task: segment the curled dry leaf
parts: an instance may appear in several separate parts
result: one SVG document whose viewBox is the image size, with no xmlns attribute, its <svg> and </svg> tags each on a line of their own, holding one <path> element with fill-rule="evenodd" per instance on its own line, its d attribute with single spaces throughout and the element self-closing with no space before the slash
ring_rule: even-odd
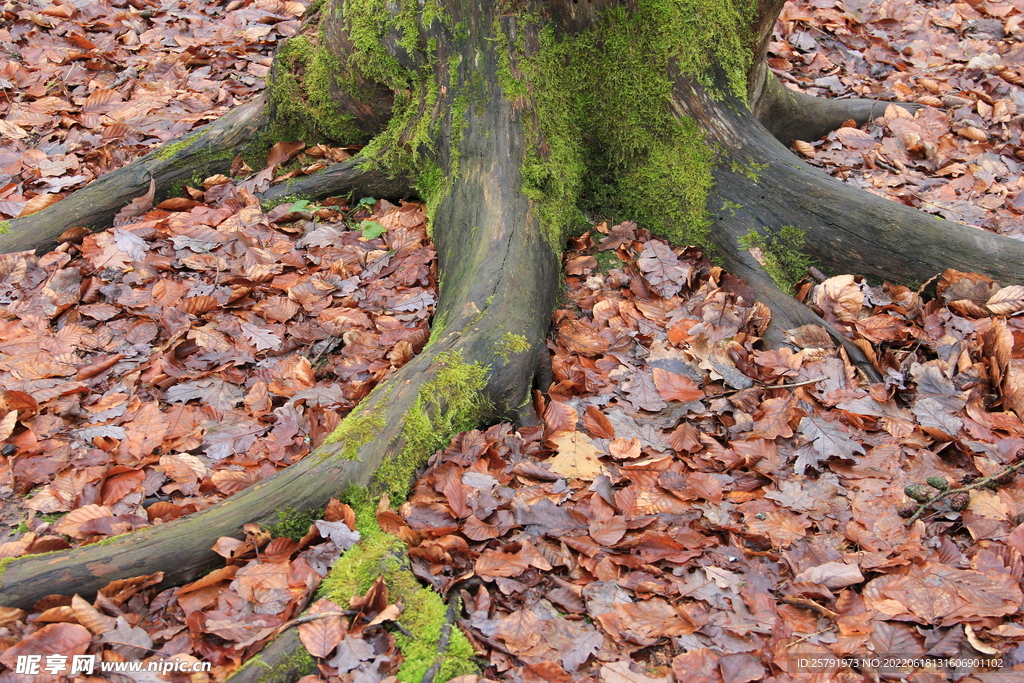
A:
<svg viewBox="0 0 1024 683">
<path fill-rule="evenodd" d="M 1024 310 L 1024 286 L 1020 285 L 1011 285 L 1000 289 L 987 301 L 985 305 L 993 314 L 1000 315 L 1010 315 Z"/>
<path fill-rule="evenodd" d="M 970 126 L 965 126 L 957 131 L 957 134 L 968 139 L 979 142 L 986 142 L 988 139 L 988 134 L 984 131 L 976 127 Z"/>
<path fill-rule="evenodd" d="M 798 152 L 805 157 L 812 158 L 815 154 L 815 149 L 812 144 L 801 140 L 797 140 L 793 142 L 793 146 L 796 150 Z"/>
<path fill-rule="evenodd" d="M 1019 86 L 1024 86 L 1024 78 L 1013 69 L 1007 67 L 996 70 L 996 73 L 1003 79 L 1012 84 Z"/>
</svg>

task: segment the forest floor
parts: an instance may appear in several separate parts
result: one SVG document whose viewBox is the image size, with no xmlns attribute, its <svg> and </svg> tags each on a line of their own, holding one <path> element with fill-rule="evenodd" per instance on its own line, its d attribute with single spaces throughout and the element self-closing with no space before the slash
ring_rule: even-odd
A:
<svg viewBox="0 0 1024 683">
<path fill-rule="evenodd" d="M 550 337 L 554 382 L 535 402 L 544 425 L 516 430 L 506 423 L 462 434 L 433 457 L 407 501 L 382 501 L 377 521 L 408 544 L 414 572 L 448 598 L 462 598 L 457 625 L 477 651 L 483 676 L 500 681 L 721 682 L 812 680 L 1011 681 L 1024 672 L 1024 477 L 1015 477 L 1024 427 L 1024 287 L 948 270 L 921 292 L 845 274 L 805 279 L 797 294 L 862 348 L 885 381 L 868 385 L 819 327 L 794 330 L 795 350 L 764 351 L 756 343 L 766 312 L 743 282 L 714 266 L 698 248 L 672 248 L 630 222 L 604 221 L 568 245 L 564 261 L 566 288 Z M 351 150 L 280 143 L 259 175 L 239 162 L 230 177 L 197 178 L 163 204 L 143 196 L 119 214 L 118 227 L 95 235 L 73 232 L 51 253 L 0 256 L 0 558 L 58 550 L 178 518 L 222 499 L 309 454 L 365 394 L 423 347 L 436 294 L 434 261 L 421 204 L 343 198 L 262 208 L 252 195 L 268 183 L 346 158 Z M 769 57 L 785 82 L 813 94 L 921 102 L 929 106 L 912 116 L 895 107 L 863 128 L 847 127 L 797 150 L 811 162 L 859 186 L 941 216 L 1016 237 L 1024 235 L 1021 134 L 1024 104 L 1023 2 L 943 4 L 817 0 L 785 7 Z M 220 6 L 52 5 L 42 10 L 10 9 L 1 34 L 0 85 L 11 94 L 0 105 L 0 213 L 9 218 L 41 209 L 76 187 L 217 116 L 261 89 L 275 41 L 296 32 L 301 3 L 235 0 Z M 188 586 L 157 590 L 160 574 L 113 583 L 93 600 L 53 595 L 26 611 L 0 607 L 0 683 L 69 679 L 58 661 L 45 673 L 46 655 L 94 654 L 105 662 L 174 658 L 212 663 L 210 674 L 169 674 L 158 680 L 222 680 L 307 607 L 330 564 L 357 539 L 350 508 L 334 500 L 318 519 L 301 518 L 216 544 L 226 564 Z M 359 606 L 315 602 L 313 610 L 339 615 L 296 625 L 320 668 L 306 681 L 382 681 L 399 673 L 402 608 L 371 584 Z M 155 681 L 153 673 L 97 673 L 89 681 Z M 40 675 L 16 673 L 19 656 L 42 655 Z"/>
</svg>

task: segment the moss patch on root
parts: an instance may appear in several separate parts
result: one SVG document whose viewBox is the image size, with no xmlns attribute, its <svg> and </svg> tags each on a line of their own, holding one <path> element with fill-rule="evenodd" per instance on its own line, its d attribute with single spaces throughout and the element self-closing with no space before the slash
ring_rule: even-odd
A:
<svg viewBox="0 0 1024 683">
<path fill-rule="evenodd" d="M 13 561 L 19 558 L 9 557 L 4 558 L 0 558 L 0 588 L 4 587 L 3 586 L 3 576 L 5 572 L 8 565 Z"/>
<path fill-rule="evenodd" d="M 594 30 L 566 38 L 549 29 L 540 30 L 540 50 L 532 56 L 518 55 L 517 73 L 503 75 L 502 84 L 522 79 L 529 91 L 534 115 L 527 118 L 527 137 L 538 141 L 522 167 L 525 194 L 539 205 L 539 214 L 553 248 L 560 252 L 565 233 L 583 225 L 581 207 L 609 216 L 627 217 L 676 243 L 709 245 L 706 205 L 713 183 L 714 154 L 696 123 L 671 111 L 671 100 L 675 73 L 696 80 L 717 97 L 725 96 L 713 80 L 712 64 L 724 71 L 727 91 L 736 98 L 746 100 L 746 78 L 752 58 L 750 43 L 756 3 L 746 0 L 637 0 L 634 7 L 608 9 Z M 507 95 L 518 98 L 521 88 L 511 85 Z"/>
<path fill-rule="evenodd" d="M 505 332 L 499 341 L 494 347 L 495 355 L 503 359 L 506 365 L 510 360 L 511 355 L 525 352 L 531 349 L 528 339 L 523 335 L 519 335 L 509 332 Z"/>
<path fill-rule="evenodd" d="M 297 541 L 301 539 L 308 531 L 311 524 L 323 516 L 323 508 L 312 509 L 301 512 L 289 506 L 278 510 L 278 521 L 273 525 L 269 527 L 272 537 L 287 537 Z"/>
<path fill-rule="evenodd" d="M 413 683 L 419 681 L 440 654 L 442 659 L 441 670 L 434 680 L 443 681 L 475 672 L 473 647 L 458 628 L 453 628 L 448 646 L 444 653 L 438 653 L 441 632 L 446 622 L 446 606 L 438 594 L 420 584 L 409 568 L 406 545 L 399 539 L 380 531 L 375 519 L 376 503 L 364 488 L 349 491 L 348 499 L 357 511 L 357 525 L 363 539 L 338 561 L 322 584 L 319 597 L 326 597 L 343 606 L 348 606 L 350 597 L 364 594 L 378 578 L 383 578 L 388 587 L 390 602 L 402 604 L 404 608 L 397 620 L 409 635 L 396 631 L 395 637 L 404 660 L 398 673 L 399 681 Z"/>
<path fill-rule="evenodd" d="M 793 226 L 783 226 L 777 231 L 766 230 L 764 234 L 753 229 L 739 240 L 740 246 L 748 250 L 757 250 L 755 257 L 768 275 L 785 291 L 790 291 L 794 283 L 803 277 L 813 261 L 803 250 L 805 232 Z"/>
<path fill-rule="evenodd" d="M 316 667 L 316 661 L 300 642 L 295 649 L 272 666 L 265 663 L 256 655 L 245 666 L 257 666 L 267 670 L 256 679 L 258 683 L 290 683 L 313 671 Z"/>
<path fill-rule="evenodd" d="M 356 410 L 345 417 L 335 430 L 324 440 L 323 445 L 328 445 L 340 442 L 344 445 L 338 455 L 344 459 L 351 460 L 356 459 L 359 448 L 373 440 L 386 425 L 382 410 L 387 397 L 386 394 L 372 410 Z"/>
<path fill-rule="evenodd" d="M 347 83 L 350 90 L 357 90 L 354 80 L 339 78 L 338 59 L 324 45 L 324 41 L 320 35 L 313 37 L 301 33 L 284 42 L 276 55 L 276 64 L 270 80 L 270 98 L 274 111 L 274 126 L 262 136 L 270 143 L 283 139 L 292 141 L 305 140 L 309 145 L 318 140 L 330 140 L 344 144 L 364 143 L 368 137 L 354 124 L 354 117 L 341 111 L 332 94 L 335 79 Z"/>
<path fill-rule="evenodd" d="M 321 587 L 321 597 L 327 597 L 344 606 L 352 596 L 364 594 L 378 577 L 383 577 L 388 586 L 391 601 L 405 605 L 398 622 L 412 635 L 396 633 L 396 641 L 405 659 L 397 677 L 402 681 L 417 682 L 437 658 L 441 632 L 445 622 L 446 605 L 434 591 L 421 585 L 409 569 L 405 545 L 400 539 L 382 532 L 376 522 L 376 505 L 385 494 L 392 501 L 405 501 L 416 471 L 434 451 L 446 445 L 455 434 L 477 425 L 489 407 L 481 392 L 486 385 L 487 367 L 474 363 L 467 363 L 459 352 L 438 353 L 435 377 L 420 387 L 416 401 L 403 418 L 403 447 L 399 454 L 383 463 L 368 487 L 352 487 L 344 496 L 355 511 L 362 540 L 337 562 Z M 459 630 L 453 628 L 448 646 L 442 657 L 441 671 L 435 679 L 440 681 L 475 672 L 472 646 Z"/>
<path fill-rule="evenodd" d="M 440 366 L 434 378 L 421 386 L 415 403 L 404 416 L 402 438 L 405 444 L 400 453 L 382 463 L 369 490 L 379 497 L 385 494 L 395 501 L 405 500 L 409 493 L 411 481 L 416 471 L 434 451 L 446 446 L 455 434 L 477 426 L 491 406 L 482 393 L 486 383 L 487 367 L 477 363 L 466 363 L 460 352 L 439 353 L 435 362 Z"/>
</svg>

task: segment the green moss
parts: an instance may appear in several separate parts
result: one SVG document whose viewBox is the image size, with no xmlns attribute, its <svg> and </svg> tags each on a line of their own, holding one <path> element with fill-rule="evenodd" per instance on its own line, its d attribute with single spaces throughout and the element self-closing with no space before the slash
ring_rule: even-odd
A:
<svg viewBox="0 0 1024 683">
<path fill-rule="evenodd" d="M 733 160 L 730 164 L 730 168 L 734 173 L 741 174 L 756 183 L 760 181 L 760 172 L 769 167 L 764 163 L 760 163 L 748 160 L 744 162 Z"/>
<path fill-rule="evenodd" d="M 138 536 L 146 532 L 146 529 L 151 529 L 154 527 L 145 527 L 132 531 L 107 537 L 89 544 L 91 546 L 103 546 L 112 544 L 130 535 L 134 536 Z"/>
<path fill-rule="evenodd" d="M 404 416 L 402 437 L 405 445 L 397 455 L 384 461 L 378 470 L 370 490 L 378 496 L 386 494 L 393 500 L 403 500 L 407 497 L 411 481 L 416 471 L 434 451 L 447 445 L 455 434 L 478 425 L 490 406 L 481 393 L 486 385 L 487 368 L 477 363 L 466 364 L 460 352 L 446 352 L 438 355 L 436 362 L 440 367 L 434 378 L 421 386 L 415 403 Z"/>
<path fill-rule="evenodd" d="M 606 10 L 594 31 L 566 38 L 549 29 L 541 30 L 539 52 L 519 59 L 519 68 L 534 104 L 526 135 L 538 143 L 521 167 L 525 194 L 538 205 L 538 213 L 553 248 L 560 251 L 565 234 L 584 225 L 579 206 L 609 216 L 628 217 L 675 242 L 708 244 L 706 202 L 713 183 L 711 170 L 715 155 L 694 121 L 678 116 L 670 106 L 674 72 L 693 78 L 719 97 L 711 64 L 725 71 L 728 92 L 745 100 L 746 77 L 751 61 L 750 43 L 754 4 L 749 0 L 638 0 L 632 9 L 622 7 Z M 515 79 L 511 70 L 502 76 L 507 83 Z"/>
<path fill-rule="evenodd" d="M 446 608 L 439 595 L 419 583 L 408 567 L 405 544 L 396 537 L 383 533 L 376 524 L 374 512 L 376 504 L 362 489 L 353 489 L 347 499 L 357 512 L 357 525 L 363 539 L 336 563 L 320 588 L 320 597 L 326 597 L 341 605 L 347 605 L 350 597 L 364 594 L 378 578 L 383 578 L 389 588 L 389 602 L 401 604 L 405 607 L 397 620 L 408 633 L 395 632 L 395 639 L 404 659 L 398 674 L 399 681 L 418 682 L 437 657 L 441 633 L 446 621 L 445 614 Z M 448 646 L 442 657 L 441 671 L 435 680 L 445 681 L 457 676 L 475 672 L 472 646 L 458 628 L 453 628 Z"/>
<path fill-rule="evenodd" d="M 387 394 L 370 410 L 363 409 L 354 411 L 344 418 L 335 430 L 324 440 L 323 445 L 327 445 L 339 442 L 343 442 L 343 446 L 338 457 L 349 460 L 356 459 L 359 448 L 373 440 L 386 425 L 383 412 Z M 391 391 L 390 386 L 387 391 Z"/>
<path fill-rule="evenodd" d="M 308 194 L 296 193 L 298 194 L 290 194 L 273 201 L 261 202 L 261 207 L 265 213 L 274 208 L 283 204 L 293 204 L 300 201 L 314 202 L 316 198 Z"/>
<path fill-rule="evenodd" d="M 499 84 L 506 98 L 513 102 L 524 99 L 528 94 L 528 90 L 524 81 L 514 72 L 512 64 L 513 49 L 508 36 L 502 26 L 500 19 L 495 18 L 492 26 L 498 61 L 497 73 Z M 523 51 L 520 46 L 516 51 L 517 56 L 523 57 Z M 521 31 L 519 37 L 523 36 Z"/>
<path fill-rule="evenodd" d="M 285 655 L 273 666 L 267 664 L 257 655 L 247 662 L 245 666 L 256 666 L 267 670 L 256 678 L 257 683 L 290 683 L 313 671 L 316 667 L 316 660 L 300 642 L 294 650 Z"/>
<path fill-rule="evenodd" d="M 184 195 L 184 188 L 187 186 L 195 188 L 202 188 L 205 177 L 196 171 L 190 178 L 175 181 L 170 185 L 169 196 L 174 197 L 179 197 Z"/>
<path fill-rule="evenodd" d="M 721 208 L 722 211 L 728 211 L 731 216 L 735 216 L 737 210 L 742 209 L 742 205 L 731 200 L 727 199 L 723 201 Z"/>
<path fill-rule="evenodd" d="M 600 251 L 594 254 L 598 264 L 597 271 L 602 274 L 608 274 L 612 269 L 623 267 L 623 262 L 616 253 L 616 251 L 608 250 L 606 251 Z"/>
<path fill-rule="evenodd" d="M 270 526 L 269 530 L 274 538 L 281 537 L 286 537 L 299 540 L 306 535 L 311 524 L 323 516 L 323 508 L 311 509 L 304 512 L 297 511 L 292 505 L 277 511 L 278 520 L 274 525 Z"/>
<path fill-rule="evenodd" d="M 269 85 L 270 98 L 274 109 L 274 126 L 262 135 L 264 143 L 272 144 L 281 140 L 304 140 L 310 144 L 318 140 L 331 140 L 347 144 L 365 142 L 368 136 L 356 126 L 353 116 L 342 112 L 332 92 L 332 87 L 336 86 L 358 97 L 361 91 L 358 81 L 338 65 L 338 59 L 324 44 L 322 34 L 313 38 L 303 33 L 286 40 L 278 50 Z"/>
<path fill-rule="evenodd" d="M 0 234 L 5 234 L 9 233 L 11 228 L 11 224 L 10 220 L 4 220 L 0 222 Z"/>
<path fill-rule="evenodd" d="M 745 249 L 758 249 L 761 253 L 762 268 L 783 290 L 789 291 L 795 282 L 804 276 L 808 268 L 813 264 L 813 260 L 803 251 L 804 231 L 793 226 L 783 226 L 778 232 L 768 231 L 762 234 L 753 229 L 739 240 L 741 246 Z"/>
<path fill-rule="evenodd" d="M 514 334 L 506 331 L 494 348 L 495 354 L 503 359 L 505 364 L 509 362 L 511 354 L 517 354 L 529 351 L 531 347 L 527 338 L 523 335 Z"/>
<path fill-rule="evenodd" d="M 8 565 L 13 561 L 19 558 L 9 557 L 4 558 L 0 558 L 0 588 L 4 587 L 3 586 L 2 579 Z"/>
<path fill-rule="evenodd" d="M 200 137 L 200 134 L 191 134 L 175 142 L 167 143 L 160 147 L 153 153 L 155 158 L 160 160 L 164 160 L 168 159 L 189 147 Z"/>
</svg>

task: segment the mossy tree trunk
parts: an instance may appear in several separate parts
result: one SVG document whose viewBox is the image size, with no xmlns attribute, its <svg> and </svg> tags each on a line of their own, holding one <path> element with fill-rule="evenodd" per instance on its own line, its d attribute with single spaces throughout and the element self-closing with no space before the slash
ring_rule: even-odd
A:
<svg viewBox="0 0 1024 683">
<path fill-rule="evenodd" d="M 873 102 L 824 103 L 790 93 L 774 81 L 762 61 L 781 0 L 328 0 L 277 54 L 267 105 L 238 118 L 265 143 L 280 139 L 368 143 L 351 163 L 271 190 L 268 196 L 329 194 L 344 189 L 418 195 L 426 200 L 439 262 L 440 298 L 427 350 L 381 386 L 339 428 L 336 441 L 317 450 L 302 463 L 202 513 L 95 547 L 11 561 L 0 579 L 4 605 L 24 606 L 49 593 L 89 593 L 111 579 L 164 570 L 169 581 L 186 581 L 214 558 L 208 549 L 217 535 L 238 534 L 243 521 L 270 521 L 285 504 L 301 510 L 317 507 L 346 487 L 358 486 L 366 506 L 380 493 L 401 497 L 416 467 L 459 429 L 504 417 L 530 420 L 529 391 L 547 356 L 545 337 L 558 283 L 558 255 L 567 234 L 586 227 L 587 213 L 629 218 L 678 244 L 703 243 L 734 273 L 746 278 L 774 313 L 768 342 L 779 343 L 781 330 L 820 319 L 792 299 L 746 250 L 752 230 L 769 244 L 777 234 L 804 234 L 799 249 L 826 271 L 863 273 L 893 281 L 924 280 L 946 267 L 982 272 L 1005 281 L 1024 280 L 1024 244 L 925 215 L 839 183 L 801 162 L 778 140 L 812 139 L 843 120 L 875 114 Z M 68 216 L 53 211 L 73 197 L 15 225 L 0 247 L 42 245 L 65 228 Z M 188 145 L 147 156 L 147 172 L 161 178 L 182 163 Z M 226 158 L 243 144 L 234 132 L 229 143 L 203 152 Z M 216 123 L 190 138 L 190 145 L 220 140 Z"/>
</svg>

